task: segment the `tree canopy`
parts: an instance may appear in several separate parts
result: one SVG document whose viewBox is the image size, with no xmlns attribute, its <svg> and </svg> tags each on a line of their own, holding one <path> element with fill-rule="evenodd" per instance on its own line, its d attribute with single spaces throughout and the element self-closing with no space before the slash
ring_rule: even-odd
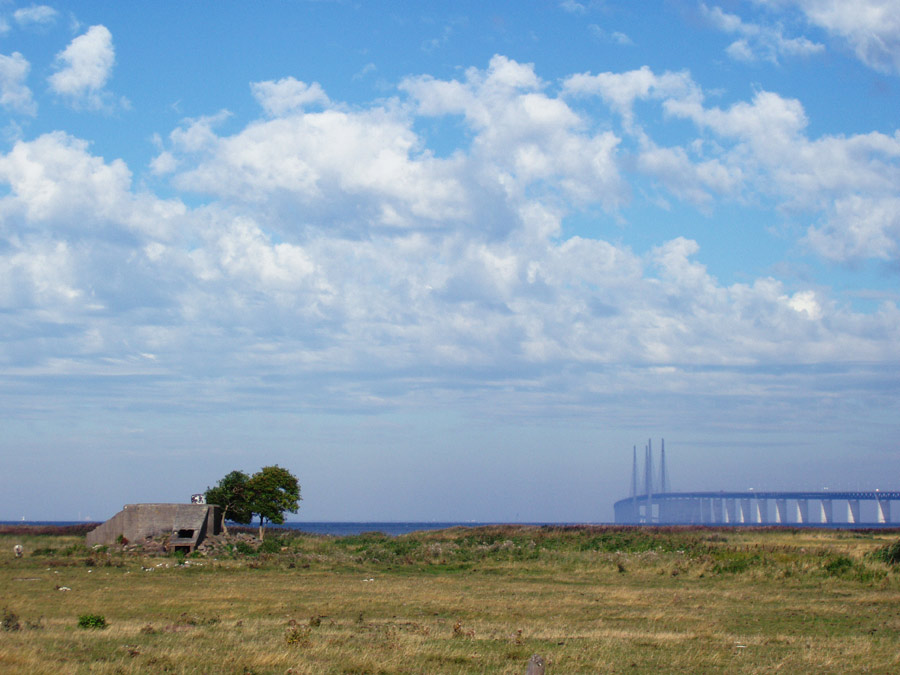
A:
<svg viewBox="0 0 900 675">
<path fill-rule="evenodd" d="M 227 474 L 212 488 L 208 488 L 205 494 L 206 502 L 220 506 L 223 511 L 223 526 L 227 533 L 227 528 L 224 524 L 225 519 L 242 524 L 249 524 L 252 520 L 253 513 L 250 507 L 248 485 L 250 478 L 245 472 L 235 470 Z"/>
<path fill-rule="evenodd" d="M 263 538 L 266 523 L 280 524 L 284 522 L 284 512 L 297 513 L 301 499 L 299 481 L 288 470 L 276 465 L 263 467 L 251 477 L 241 471 L 232 471 L 220 480 L 215 487 L 206 489 L 206 503 L 219 505 L 223 510 L 223 517 L 238 523 L 249 524 L 256 515 L 259 519 L 259 538 Z"/>
</svg>

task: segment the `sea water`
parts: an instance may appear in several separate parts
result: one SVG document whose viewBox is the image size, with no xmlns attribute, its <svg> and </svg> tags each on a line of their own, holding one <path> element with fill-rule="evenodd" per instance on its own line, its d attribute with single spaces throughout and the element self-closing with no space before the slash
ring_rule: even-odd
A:
<svg viewBox="0 0 900 675">
<path fill-rule="evenodd" d="M 295 522 L 278 525 L 266 524 L 269 530 L 281 528 L 301 531 L 306 533 L 339 536 L 348 536 L 371 532 L 377 532 L 390 536 L 396 536 L 421 531 L 446 529 L 454 527 L 477 527 L 493 525 L 506 525 L 511 523 L 485 522 L 451 522 L 437 522 L 433 521 L 421 522 Z M 85 525 L 84 521 L 0 521 L 0 525 L 55 526 Z M 514 525 L 548 525 L 559 526 L 572 525 L 576 523 L 514 523 Z M 246 527 L 256 527 L 255 523 Z"/>
</svg>

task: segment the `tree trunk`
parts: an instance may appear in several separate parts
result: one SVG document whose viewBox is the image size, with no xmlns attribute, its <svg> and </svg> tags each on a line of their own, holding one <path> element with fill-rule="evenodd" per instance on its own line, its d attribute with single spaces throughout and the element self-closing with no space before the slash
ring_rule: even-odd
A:
<svg viewBox="0 0 900 675">
<path fill-rule="evenodd" d="M 264 532 L 265 528 L 264 523 L 264 519 L 261 515 L 260 517 L 259 532 L 259 538 L 260 542 L 262 542 L 264 538 Z"/>
</svg>

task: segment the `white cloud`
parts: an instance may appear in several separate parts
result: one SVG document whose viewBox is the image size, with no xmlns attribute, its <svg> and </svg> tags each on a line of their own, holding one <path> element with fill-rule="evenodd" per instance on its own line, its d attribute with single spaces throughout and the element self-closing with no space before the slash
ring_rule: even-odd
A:
<svg viewBox="0 0 900 675">
<path fill-rule="evenodd" d="M 609 32 L 597 24 L 590 24 L 588 27 L 589 30 L 595 37 L 604 42 L 610 42 L 625 46 L 630 46 L 634 44 L 630 37 L 622 32 L 616 31 Z"/>
<path fill-rule="evenodd" d="M 348 233 L 374 226 L 400 231 L 408 228 L 438 230 L 453 227 L 487 228 L 496 235 L 509 231 L 508 211 L 524 190 L 562 190 L 568 199 L 598 201 L 613 209 L 624 197 L 615 164 L 616 136 L 608 132 L 591 135 L 583 131 L 583 120 L 560 99 L 546 95 L 532 67 L 496 56 L 487 70 L 469 69 L 464 81 L 441 81 L 430 78 L 409 78 L 400 85 L 410 101 L 394 100 L 356 112 L 329 104 L 316 113 L 297 108 L 292 114 L 253 123 L 232 137 L 217 137 L 210 121 L 190 121 L 170 135 L 171 146 L 155 165 L 158 170 L 185 167 L 174 178 L 179 187 L 219 195 L 231 202 L 256 204 L 275 199 L 277 204 L 302 206 L 303 222 L 294 227 L 328 226 Z M 413 130 L 413 115 L 437 116 L 462 114 L 472 135 L 471 153 L 435 158 Z M 312 88 L 295 87 L 296 80 L 287 89 L 306 96 Z M 270 113 L 282 112 L 280 96 L 275 96 L 276 106 L 268 109 Z M 325 92 L 315 94 L 315 99 L 325 105 Z"/>
<path fill-rule="evenodd" d="M 648 142 L 637 157 L 637 165 L 639 169 L 661 181 L 670 192 L 701 207 L 711 205 L 712 197 L 709 191 L 721 194 L 735 194 L 739 192 L 743 177 L 740 167 L 728 165 L 717 159 L 694 159 L 681 147 L 668 148 L 658 147 Z"/>
<path fill-rule="evenodd" d="M 31 5 L 30 7 L 17 9 L 13 14 L 14 19 L 19 25 L 24 26 L 31 24 L 46 24 L 54 22 L 58 16 L 58 12 L 50 6 L 44 5 Z"/>
<path fill-rule="evenodd" d="M 61 241 L 52 242 L 40 241 L 29 247 L 0 254 L 5 272 L 0 278 L 0 306 L 8 310 L 14 308 L 38 308 L 49 313 L 64 311 L 66 306 L 79 300 L 82 294 L 75 286 L 72 252 L 67 244 Z M 58 314 L 59 319 L 64 319 L 65 314 Z"/>
<path fill-rule="evenodd" d="M 328 105 L 328 98 L 321 86 L 315 82 L 309 85 L 292 77 L 287 77 L 277 81 L 267 81 L 252 83 L 251 88 L 253 95 L 268 114 L 273 117 L 283 116 L 288 113 L 296 112 L 312 104 Z"/>
<path fill-rule="evenodd" d="M 891 261 L 900 260 L 900 198 L 889 196 L 873 199 L 853 195 L 839 199 L 828 211 L 826 222 L 820 227 L 810 227 L 805 241 L 813 250 L 827 259 L 843 262 L 870 258 Z"/>
<path fill-rule="evenodd" d="M 37 111 L 37 105 L 33 99 L 31 90 L 25 83 L 31 66 L 20 52 L 15 52 L 8 56 L 0 54 L 0 105 L 7 109 L 26 115 L 35 115 Z"/>
<path fill-rule="evenodd" d="M 767 276 L 744 283 L 721 283 L 701 262 L 698 242 L 676 236 L 643 254 L 614 241 L 562 236 L 561 221 L 573 194 L 587 207 L 615 208 L 621 187 L 617 147 L 627 139 L 592 131 L 591 121 L 550 92 L 531 67 L 498 57 L 485 69 L 472 69 L 460 81 L 410 78 L 398 98 L 352 109 L 335 104 L 252 121 L 228 136 L 216 130 L 227 113 L 185 122 L 170 134 L 157 158 L 158 170 L 172 172 L 174 185 L 208 193 L 207 205 L 193 209 L 139 190 L 124 162 L 97 157 L 86 142 L 58 132 L 15 144 L 0 160 L 0 258 L 0 311 L 15 317 L 0 348 L 0 361 L 22 373 L 137 373 L 158 375 L 158 405 L 186 405 L 177 392 L 190 380 L 194 400 L 253 402 L 263 388 L 267 405 L 322 408 L 373 407 L 453 397 L 480 387 L 520 405 L 503 414 L 527 414 L 529 404 L 590 408 L 598 395 L 668 391 L 723 396 L 783 392 L 786 383 L 753 375 L 774 363 L 896 363 L 897 307 L 889 301 L 874 315 L 857 313 L 831 299 L 827 289 L 792 287 Z M 709 140 L 709 150 L 658 146 L 644 133 L 637 142 L 639 166 L 688 199 L 733 192 L 742 181 L 753 180 L 777 195 L 798 191 L 810 209 L 825 195 L 878 191 L 877 179 L 890 183 L 895 139 L 883 136 L 807 139 L 804 109 L 761 91 L 753 100 L 721 109 L 687 104 L 701 94 L 687 75 L 657 76 L 647 70 L 622 78 L 582 76 L 568 91 L 594 92 L 625 113 L 638 98 L 686 104 L 670 113 L 690 119 Z M 460 115 L 472 142 L 449 157 L 436 159 L 413 129 L 425 115 Z M 808 235 L 811 245 L 827 248 L 847 239 L 834 257 L 867 254 L 880 244 L 866 234 L 858 247 L 830 220 Z M 796 157 L 791 164 L 762 137 L 773 129 Z M 885 216 L 881 229 L 888 244 L 897 242 L 896 223 Z M 868 223 L 866 201 L 840 213 Z M 816 163 L 844 166 L 813 174 Z M 766 179 L 783 168 L 788 178 Z"/>
<path fill-rule="evenodd" d="M 147 194 L 134 195 L 131 188 L 131 173 L 122 160 L 115 160 L 109 163 L 88 153 L 88 143 L 60 132 L 52 132 L 29 142 L 19 140 L 7 154 L 0 156 L 0 180 L 9 186 L 9 194 L 0 199 L 0 211 L 6 221 L 18 222 L 24 230 L 74 231 L 80 235 L 90 233 L 94 236 L 115 236 L 114 232 L 103 227 L 130 229 L 152 238 L 168 239 L 173 233 L 174 221 L 184 211 L 180 203 L 158 200 Z"/>
<path fill-rule="evenodd" d="M 627 73 L 576 74 L 563 81 L 563 91 L 571 97 L 598 95 L 621 116 L 624 130 L 634 140 L 635 168 L 657 180 L 670 194 L 708 208 L 714 196 L 758 199 L 763 196 L 774 198 L 794 217 L 812 217 L 818 224 L 809 227 L 805 243 L 816 253 L 833 261 L 852 262 L 867 258 L 897 261 L 900 238 L 896 224 L 896 187 L 900 182 L 900 131 L 892 136 L 877 132 L 845 136 L 827 135 L 809 138 L 807 113 L 800 101 L 765 91 L 757 91 L 751 101 L 739 101 L 726 108 L 706 106 L 702 91 L 687 73 L 653 73 L 647 66 Z M 678 146 L 661 147 L 635 119 L 633 107 L 637 100 L 659 100 L 664 117 L 688 119 L 695 123 L 701 135 Z"/>
<path fill-rule="evenodd" d="M 727 154 L 731 162 L 740 162 L 750 173 L 755 173 L 762 189 L 779 193 L 791 204 L 806 208 L 820 208 L 850 194 L 858 192 L 875 197 L 881 194 L 892 194 L 900 177 L 900 133 L 890 136 L 876 132 L 847 136 L 823 136 L 817 139 L 809 139 L 806 133 L 807 117 L 802 105 L 795 99 L 787 99 L 771 92 L 760 91 L 755 94 L 751 102 L 738 102 L 727 109 L 707 108 L 695 101 L 666 100 L 663 107 L 672 115 L 692 119 L 699 127 L 713 131 L 721 140 L 732 139 L 737 143 Z"/>
<path fill-rule="evenodd" d="M 736 15 L 727 13 L 718 7 L 709 7 L 702 2 L 700 7 L 703 14 L 711 24 L 723 32 L 737 34 L 742 36 L 726 48 L 726 53 L 735 60 L 752 62 L 761 59 L 777 64 L 779 57 L 790 56 L 807 56 L 825 51 L 823 45 L 815 43 L 804 37 L 790 38 L 784 36 L 781 25 L 769 26 L 746 22 Z"/>
<path fill-rule="evenodd" d="M 584 73 L 570 76 L 563 81 L 563 92 L 570 96 L 598 95 L 624 118 L 626 128 L 630 129 L 633 118 L 632 106 L 636 100 L 650 100 L 673 99 L 687 103 L 699 101 L 700 97 L 700 90 L 686 71 L 676 72 L 667 71 L 660 75 L 655 75 L 647 65 L 639 69 L 620 73 L 607 72 L 594 75 Z"/>
<path fill-rule="evenodd" d="M 161 175 L 173 173 L 177 169 L 178 161 L 171 152 L 164 151 L 152 159 L 149 166 L 151 170 L 154 174 Z"/>
<path fill-rule="evenodd" d="M 352 79 L 356 81 L 357 80 L 361 80 L 373 73 L 377 71 L 377 67 L 373 62 L 369 62 L 361 69 L 353 75 Z"/>
<path fill-rule="evenodd" d="M 414 154 L 418 140 L 409 128 L 408 121 L 386 110 L 376 109 L 357 113 L 329 110 L 254 123 L 233 137 L 217 138 L 209 126 L 198 122 L 174 132 L 170 138 L 175 158 L 194 153 L 200 161 L 174 179 L 181 188 L 216 194 L 228 200 L 255 204 L 277 198 L 304 206 L 304 218 L 311 224 L 338 217 L 330 226 L 357 229 L 375 224 L 386 227 L 438 227 L 447 219 L 458 219 L 464 215 L 465 204 L 460 202 L 458 181 L 449 173 L 452 163 Z"/>
<path fill-rule="evenodd" d="M 887 73 L 900 73 L 900 0 L 856 0 L 849 2 L 842 0 L 756 0 L 772 7 L 793 7 L 799 9 L 809 22 L 846 41 L 861 61 L 873 69 Z"/>
<path fill-rule="evenodd" d="M 788 305 L 797 312 L 805 314 L 810 320 L 817 320 L 822 317 L 823 311 L 816 298 L 815 292 L 807 290 L 796 293 L 788 299 Z"/>
<path fill-rule="evenodd" d="M 585 14 L 587 11 L 587 7 L 582 3 L 578 2 L 575 0 L 561 0 L 559 4 L 561 8 L 567 12 L 574 14 Z"/>
<path fill-rule="evenodd" d="M 739 102 L 728 109 L 706 108 L 693 102 L 667 101 L 664 105 L 671 114 L 687 117 L 718 135 L 720 141 L 729 137 L 737 142 L 721 159 L 740 169 L 745 179 L 753 182 L 755 189 L 780 198 L 785 206 L 803 213 L 824 214 L 827 220 L 821 227 L 810 227 L 806 241 L 813 251 L 831 260 L 846 262 L 868 258 L 897 261 L 900 241 L 896 187 L 900 182 L 900 133 L 890 136 L 876 132 L 847 136 L 825 136 L 810 140 L 806 134 L 807 119 L 800 101 L 783 98 L 771 92 L 758 92 L 751 103 Z"/>
<path fill-rule="evenodd" d="M 615 154 L 619 139 L 609 131 L 592 135 L 584 131 L 585 121 L 560 97 L 551 97 L 544 93 L 545 85 L 535 74 L 533 66 L 516 62 L 501 56 L 494 56 L 486 71 L 468 69 L 465 81 L 440 81 L 429 77 L 407 78 L 400 87 L 414 99 L 417 114 L 428 116 L 462 114 L 474 135 L 472 145 L 473 152 L 504 189 L 520 189 L 547 180 L 554 180 L 572 200 L 582 201 L 590 195 L 611 209 L 623 201 L 624 195 L 615 160 Z"/>
<path fill-rule="evenodd" d="M 708 128 L 722 136 L 739 138 L 745 140 L 766 153 L 789 152 L 791 143 L 799 138 L 808 121 L 802 105 L 797 99 L 786 99 L 773 92 L 759 91 L 754 96 L 752 102 L 738 102 L 726 110 L 718 108 L 705 108 L 699 98 L 668 98 L 663 104 L 666 111 L 672 115 L 689 118 L 702 127 Z"/>
<path fill-rule="evenodd" d="M 115 54 L 111 33 L 105 26 L 95 25 L 82 35 L 74 39 L 65 49 L 56 55 L 56 65 L 57 71 L 48 77 L 48 82 L 52 91 L 68 101 L 75 107 L 97 110 L 110 107 L 111 96 L 105 89 L 115 62 Z"/>
</svg>

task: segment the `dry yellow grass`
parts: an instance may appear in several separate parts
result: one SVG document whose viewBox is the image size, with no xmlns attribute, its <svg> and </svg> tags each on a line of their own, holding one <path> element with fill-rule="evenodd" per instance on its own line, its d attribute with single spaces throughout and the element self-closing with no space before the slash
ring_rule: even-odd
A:
<svg viewBox="0 0 900 675">
<path fill-rule="evenodd" d="M 178 559 L 64 548 L 73 541 L 47 537 L 30 540 L 27 548 L 57 548 L 52 552 L 0 560 L 0 608 L 16 616 L 21 628 L 0 632 L 0 670 L 27 673 L 524 673 L 528 657 L 537 651 L 548 660 L 548 673 L 761 672 L 900 672 L 900 585 L 896 571 L 866 554 L 897 537 L 896 533 L 855 535 L 824 531 L 669 531 L 633 536 L 626 530 L 490 528 L 418 534 L 394 539 L 373 536 L 344 539 L 297 537 L 279 542 L 285 549 L 262 555 L 221 555 L 180 565 Z M 89 631 L 76 626 L 82 614 L 104 615 L 109 628 Z M 0 551 L 12 551 L 12 535 L 3 535 Z"/>
</svg>

